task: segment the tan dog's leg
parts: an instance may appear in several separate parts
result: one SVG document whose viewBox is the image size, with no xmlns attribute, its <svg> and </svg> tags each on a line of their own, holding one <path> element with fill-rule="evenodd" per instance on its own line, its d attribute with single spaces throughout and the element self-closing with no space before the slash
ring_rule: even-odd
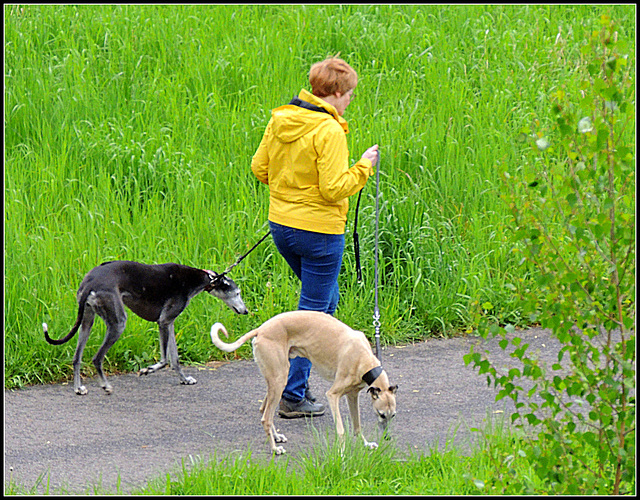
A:
<svg viewBox="0 0 640 500">
<path fill-rule="evenodd" d="M 368 442 L 362 433 L 361 426 L 359 411 L 359 405 L 358 400 L 360 391 L 358 390 L 349 393 L 346 395 L 351 418 L 353 425 L 353 429 L 354 435 L 361 437 L 364 443 L 365 447 L 370 449 L 374 449 L 378 447 L 377 443 L 373 442 Z"/>
<path fill-rule="evenodd" d="M 344 436 L 345 432 L 343 423 L 340 412 L 339 406 L 339 402 L 340 398 L 343 394 L 340 388 L 337 388 L 335 382 L 334 385 L 326 392 L 326 396 L 331 410 L 336 428 L 336 432 L 340 443 L 344 444 Z"/>
<path fill-rule="evenodd" d="M 271 451 L 275 454 L 278 455 L 286 453 L 284 446 L 277 446 L 276 443 L 283 443 L 287 441 L 286 436 L 277 433 L 275 426 L 273 422 L 276 408 L 283 390 L 286 385 L 286 378 L 283 383 L 278 384 L 278 388 L 274 388 L 274 384 L 269 383 L 268 394 L 261 421 L 265 432 L 268 438 Z"/>
<path fill-rule="evenodd" d="M 262 413 L 261 421 L 265 432 L 268 438 L 271 451 L 277 455 L 284 454 L 286 451 L 283 446 L 277 446 L 276 443 L 283 443 L 287 441 L 286 435 L 277 433 L 274 423 L 274 418 L 275 412 L 283 391 L 286 385 L 289 367 L 288 359 L 285 352 L 283 355 L 281 347 L 266 346 L 264 340 L 262 344 L 254 343 L 254 358 L 261 372 L 267 383 L 267 392 L 260 408 Z"/>
<path fill-rule="evenodd" d="M 275 443 L 282 443 L 287 442 L 287 437 L 283 434 L 279 434 L 276 428 L 274 423 L 271 427 L 271 432 L 274 438 Z M 268 392 L 267 392 L 260 407 L 259 412 L 263 416 L 262 421 L 264 421 L 264 412 L 268 396 Z M 282 453 L 286 452 L 283 447 L 279 447 L 282 449 Z M 273 420 L 273 414 L 272 416 L 272 422 Z M 269 439 L 271 441 L 270 436 Z"/>
</svg>

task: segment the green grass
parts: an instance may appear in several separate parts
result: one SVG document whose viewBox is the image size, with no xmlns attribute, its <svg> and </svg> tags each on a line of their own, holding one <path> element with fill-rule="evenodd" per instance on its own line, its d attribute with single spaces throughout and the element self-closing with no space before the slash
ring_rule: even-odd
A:
<svg viewBox="0 0 640 500">
<path fill-rule="evenodd" d="M 515 139 L 520 129 L 547 112 L 549 92 L 568 80 L 579 58 L 583 34 L 594 29 L 601 13 L 611 13 L 628 39 L 635 40 L 635 6 L 351 5 L 131 5 L 5 5 L 5 303 L 5 388 L 69 379 L 74 342 L 54 348 L 44 342 L 40 323 L 47 322 L 54 338 L 67 334 L 76 317 L 75 291 L 86 271 L 109 259 L 129 259 L 150 263 L 175 262 L 222 271 L 267 231 L 268 190 L 253 177 L 249 166 L 272 110 L 307 85 L 307 69 L 314 62 L 339 52 L 360 74 L 357 96 L 347 111 L 350 153 L 355 161 L 373 142 L 381 145 L 380 300 L 382 343 L 399 343 L 471 330 L 480 304 L 493 303 L 490 314 L 501 322 L 525 325 L 512 289 L 532 286 L 511 253 L 507 237 L 509 219 L 497 188 L 497 166 L 522 167 L 522 147 Z M 299 285 L 271 242 L 263 244 L 232 272 L 252 314 L 239 318 L 212 297 L 197 296 L 176 323 L 181 360 L 188 364 L 226 357 L 211 346 L 207 333 L 212 322 L 220 321 L 238 335 L 280 312 L 296 308 Z M 356 283 L 350 233 L 340 280 L 342 297 L 337 317 L 373 336 L 374 183 L 366 185 L 359 219 L 364 283 Z M 105 367 L 112 371 L 136 370 L 159 357 L 155 327 L 131 315 L 123 337 L 110 351 Z M 99 320 L 85 352 L 88 359 L 100 345 L 105 328 Z M 348 231 L 352 231 L 353 202 Z"/>
<path fill-rule="evenodd" d="M 448 445 L 440 447 L 436 442 L 426 454 L 398 450 L 391 440 L 383 442 L 377 450 L 367 450 L 359 440 L 347 439 L 342 451 L 333 436 L 315 434 L 313 447 L 295 457 L 286 455 L 270 460 L 254 457 L 251 448 L 219 457 L 189 457 L 183 460 L 181 468 L 152 480 L 145 486 L 124 492 L 120 487 L 110 490 L 100 485 L 88 485 L 81 491 L 50 488 L 44 475 L 36 485 L 28 486 L 9 482 L 4 494 L 74 494 L 197 495 L 460 495 L 553 493 L 542 489 L 533 467 L 525 457 L 526 442 L 495 421 L 487 427 L 482 439 L 465 451 Z M 498 489 L 494 486 L 501 480 L 507 487 Z"/>
<path fill-rule="evenodd" d="M 117 495 L 319 495 L 426 495 L 561 495 L 559 485 L 550 485 L 538 476 L 540 470 L 535 453 L 536 442 L 527 438 L 526 434 L 507 425 L 503 419 L 488 415 L 483 428 L 464 429 L 473 436 L 467 445 L 451 445 L 460 427 L 451 430 L 452 434 L 442 446 L 437 442 L 430 444 L 426 453 L 399 449 L 393 440 L 381 441 L 378 450 L 367 450 L 359 439 L 347 437 L 344 448 L 340 448 L 331 429 L 323 435 L 314 430 L 312 445 L 305 451 L 273 458 L 255 457 L 251 447 L 221 456 L 189 456 L 183 459 L 180 467 L 150 480 L 144 485 L 124 490 L 119 483 L 114 488 L 106 487 L 99 482 L 77 489 L 51 487 L 45 473 L 32 485 L 19 484 L 10 479 L 5 484 L 5 495 L 53 495 L 76 494 Z M 633 477 L 621 490 L 622 496 L 635 493 L 635 478 Z M 585 466 L 594 467 L 597 461 L 593 456 L 594 462 Z"/>
</svg>

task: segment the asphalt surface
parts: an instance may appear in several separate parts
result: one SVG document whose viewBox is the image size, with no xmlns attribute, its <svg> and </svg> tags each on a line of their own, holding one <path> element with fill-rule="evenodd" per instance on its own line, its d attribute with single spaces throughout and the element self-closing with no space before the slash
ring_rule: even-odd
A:
<svg viewBox="0 0 640 500">
<path fill-rule="evenodd" d="M 130 374 L 109 377 L 114 393 L 106 395 L 94 379 L 85 380 L 89 395 L 77 396 L 70 385 L 36 386 L 4 393 L 5 487 L 9 479 L 28 489 L 82 493 L 101 491 L 127 493 L 153 479 L 178 471 L 193 459 L 215 460 L 250 448 L 254 460 L 269 459 L 267 442 L 260 422 L 259 407 L 267 385 L 251 359 L 203 367 L 185 367 L 185 373 L 197 378 L 197 385 L 180 386 L 178 376 L 170 368 L 145 377 Z M 498 390 L 488 386 L 486 377 L 464 364 L 463 357 L 474 343 L 490 348 L 492 360 L 505 368 L 518 365 L 498 347 L 497 340 L 483 341 L 475 336 L 450 339 L 432 339 L 411 345 L 382 348 L 381 359 L 392 383 L 399 385 L 397 396 L 397 414 L 391 427 L 392 438 L 399 453 L 427 454 L 436 446 L 443 448 L 447 442 L 468 447 L 476 435 L 470 428 L 483 426 L 487 419 L 510 414 L 511 402 L 494 400 Z M 318 441 L 316 434 L 332 436 L 333 422 L 324 393 L 331 385 L 312 371 L 309 387 L 328 408 L 323 416 L 312 419 L 285 420 L 276 416 L 276 427 L 287 436 L 286 453 L 293 458 Z M 516 333 L 544 360 L 555 362 L 559 345 L 546 330 L 532 329 Z M 360 411 L 365 438 L 377 441 L 376 417 L 364 391 L 360 398 Z M 341 408 L 343 419 L 348 420 L 347 404 L 343 397 Z"/>
</svg>

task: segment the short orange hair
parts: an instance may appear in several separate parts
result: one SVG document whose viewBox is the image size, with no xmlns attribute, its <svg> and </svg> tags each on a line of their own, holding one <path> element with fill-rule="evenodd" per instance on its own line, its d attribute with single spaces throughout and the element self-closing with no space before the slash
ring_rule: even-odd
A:
<svg viewBox="0 0 640 500">
<path fill-rule="evenodd" d="M 309 72 L 309 81 L 312 88 L 312 94 L 320 98 L 339 93 L 343 94 L 356 87 L 358 79 L 357 74 L 353 68 L 343 60 L 336 57 L 332 57 L 312 65 Z"/>
</svg>

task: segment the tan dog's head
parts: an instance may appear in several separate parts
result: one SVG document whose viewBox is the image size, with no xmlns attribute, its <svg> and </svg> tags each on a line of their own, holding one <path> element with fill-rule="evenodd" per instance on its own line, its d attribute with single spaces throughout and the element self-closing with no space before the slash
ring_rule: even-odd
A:
<svg viewBox="0 0 640 500">
<path fill-rule="evenodd" d="M 396 397 L 397 385 L 389 385 L 387 376 L 379 377 L 367 390 L 371 397 L 373 406 L 377 414 L 379 426 L 382 432 L 386 430 L 390 422 L 396 414 Z"/>
</svg>

